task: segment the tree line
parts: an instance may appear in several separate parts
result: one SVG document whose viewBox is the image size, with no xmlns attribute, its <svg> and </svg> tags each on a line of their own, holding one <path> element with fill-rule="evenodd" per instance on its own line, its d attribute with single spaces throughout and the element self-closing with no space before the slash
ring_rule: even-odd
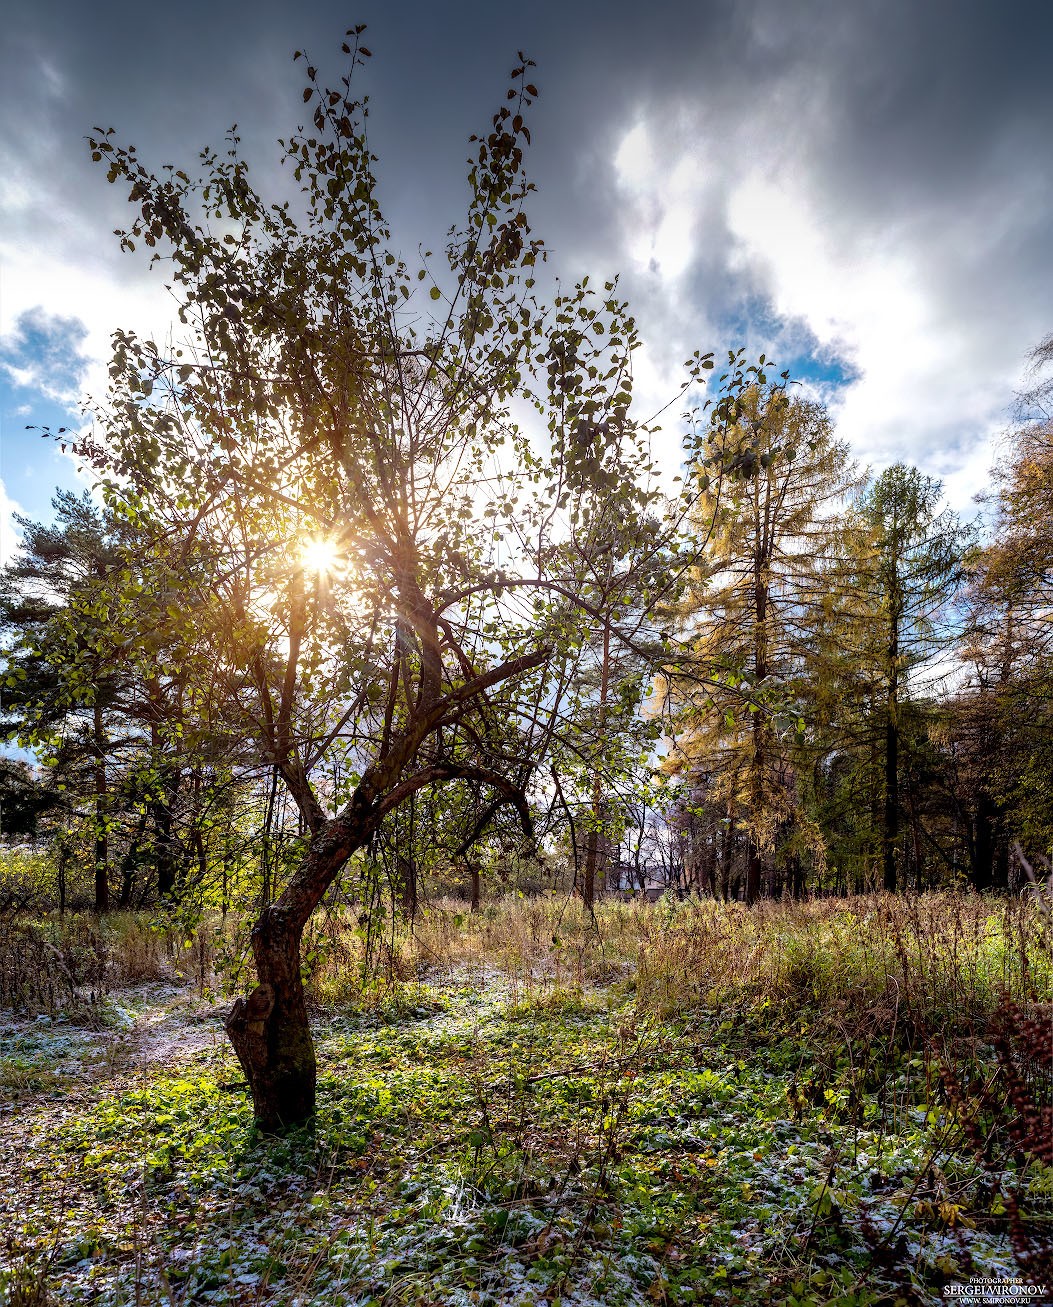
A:
<svg viewBox="0 0 1053 1307">
<path fill-rule="evenodd" d="M 677 778 L 670 853 L 680 882 L 723 897 L 932 888 L 942 884 L 969 884 L 978 890 L 1009 888 L 1014 844 L 1047 854 L 1051 844 L 1048 736 L 1050 701 L 1048 646 L 1050 535 L 1039 502 L 1053 474 L 1048 381 L 1006 441 L 988 500 L 988 538 L 941 505 L 940 483 L 899 462 L 872 479 L 858 477 L 820 406 L 780 395 L 755 395 L 734 435 L 760 470 L 709 493 L 702 519 L 713 532 L 704 562 L 687 585 L 677 613 L 710 663 L 728 668 L 718 687 L 691 694 L 670 680 L 672 743 L 664 768 Z M 1034 354 L 1039 367 L 1053 354 L 1048 340 Z M 788 706 L 799 715 L 795 730 L 784 722 Z"/>
<path fill-rule="evenodd" d="M 466 211 L 439 253 L 404 259 L 383 216 L 355 77 L 369 56 L 355 28 L 344 43 L 349 70 L 332 89 L 308 62 L 302 125 L 279 145 L 299 197 L 271 204 L 254 188 L 236 133 L 188 169 L 150 170 L 107 129 L 92 132 L 91 154 L 133 203 L 122 249 L 148 248 L 176 299 L 182 336 L 168 343 L 116 332 L 108 393 L 91 401 L 92 427 L 58 434 L 96 476 L 97 498 L 58 496 L 53 524 L 23 523 L 23 551 L 2 575 L 3 734 L 36 752 L 40 767 L 4 764 L 3 832 L 50 843 L 49 888 L 61 909 L 88 892 L 93 904 L 249 911 L 257 985 L 226 1022 L 264 1127 L 308 1116 L 314 1103 L 314 1054 L 303 996 L 299 940 L 322 900 L 375 903 L 383 891 L 411 916 L 424 892 L 459 882 L 477 905 L 484 884 L 573 886 L 590 908 L 596 893 L 658 878 L 675 889 L 735 897 L 917 887 L 966 878 L 981 889 L 1007 885 L 1011 841 L 1049 848 L 1048 769 L 1049 390 L 1040 380 L 991 490 L 992 541 L 984 546 L 941 504 L 938 484 L 900 464 L 871 479 L 857 473 L 825 414 L 768 361 L 696 352 L 684 367 L 685 455 L 677 494 L 665 494 L 631 390 L 638 329 L 614 281 L 553 285 L 526 210 L 533 190 L 524 168 L 533 67 L 522 55 L 489 130 L 471 140 Z"/>
</svg>

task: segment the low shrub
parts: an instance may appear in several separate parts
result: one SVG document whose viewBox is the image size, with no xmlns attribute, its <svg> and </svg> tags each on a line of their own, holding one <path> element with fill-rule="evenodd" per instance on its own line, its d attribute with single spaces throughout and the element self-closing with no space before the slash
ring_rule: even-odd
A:
<svg viewBox="0 0 1053 1307">
<path fill-rule="evenodd" d="M 69 1014 L 94 1007 L 107 991 L 144 981 L 196 977 L 201 963 L 198 936 L 158 925 L 144 913 L 116 913 L 100 917 L 86 913 L 61 915 L 0 914 L 0 1007 L 26 1014 Z M 211 952 L 206 941 L 208 971 L 211 976 Z"/>
</svg>

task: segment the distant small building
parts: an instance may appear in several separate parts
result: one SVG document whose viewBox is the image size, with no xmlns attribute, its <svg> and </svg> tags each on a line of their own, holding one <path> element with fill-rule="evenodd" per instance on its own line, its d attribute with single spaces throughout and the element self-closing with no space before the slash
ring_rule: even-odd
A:
<svg viewBox="0 0 1053 1307">
<path fill-rule="evenodd" d="M 608 891 L 626 899 L 642 896 L 652 903 L 656 901 L 670 888 L 662 869 L 647 866 L 637 867 L 628 863 L 620 861 L 611 867 L 608 873 Z"/>
</svg>

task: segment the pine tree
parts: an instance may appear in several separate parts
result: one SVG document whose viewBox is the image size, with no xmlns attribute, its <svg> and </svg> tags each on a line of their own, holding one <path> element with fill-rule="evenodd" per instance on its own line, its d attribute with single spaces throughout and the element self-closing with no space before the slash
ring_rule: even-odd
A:
<svg viewBox="0 0 1053 1307">
<path fill-rule="evenodd" d="M 872 695 L 874 731 L 868 743 L 880 757 L 880 861 L 883 887 L 893 893 L 900 882 L 903 751 L 905 740 L 905 705 L 930 696 L 937 657 L 947 651 L 956 635 L 954 601 L 963 578 L 963 565 L 973 534 L 951 510 L 940 510 L 941 483 L 900 462 L 886 469 L 862 494 L 856 509 L 862 547 L 856 562 L 855 623 L 864 629 L 862 669 L 869 673 Z M 877 788 L 871 792 L 877 808 Z"/>
<path fill-rule="evenodd" d="M 112 523 L 89 497 L 61 491 L 54 500 L 55 522 L 46 526 L 21 517 L 16 519 L 23 532 L 22 548 L 0 578 L 0 628 L 8 638 L 3 679 L 3 705 L 0 727 L 3 737 L 42 750 L 56 762 L 67 782 L 86 767 L 90 774 L 96 911 L 107 911 L 110 903 L 110 833 L 112 822 L 112 776 L 122 713 L 129 689 L 128 673 L 105 657 L 107 615 L 106 586 L 122 562 Z"/>
</svg>

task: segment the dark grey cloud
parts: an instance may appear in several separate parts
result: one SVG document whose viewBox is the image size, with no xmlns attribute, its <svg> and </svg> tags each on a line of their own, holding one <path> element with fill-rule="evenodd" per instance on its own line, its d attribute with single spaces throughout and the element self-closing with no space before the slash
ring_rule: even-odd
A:
<svg viewBox="0 0 1053 1307">
<path fill-rule="evenodd" d="M 273 169 L 275 140 L 297 120 L 301 72 L 289 56 L 301 47 L 335 80 L 343 29 L 364 20 L 375 57 L 365 76 L 385 203 L 406 245 L 437 242 L 461 209 L 466 138 L 489 121 L 519 48 L 536 60 L 541 97 L 533 112 L 536 225 L 569 275 L 618 271 L 653 347 L 656 376 L 687 347 L 730 344 L 740 335 L 812 358 L 817 374 L 840 354 L 861 379 L 845 390 L 845 423 L 868 456 L 893 457 L 907 414 L 917 422 L 901 446 L 927 448 L 944 472 L 980 468 L 990 429 L 1008 400 L 1026 348 L 1051 328 L 1053 165 L 1048 144 L 1053 117 L 1053 6 L 1043 2 L 868 0 L 605 3 L 593 0 L 501 8 L 488 3 L 315 3 L 303 12 L 277 0 L 240 4 L 194 0 L 176 7 L 17 1 L 8 7 L 0 75 L 5 130 L 0 141 L 0 334 L 28 309 L 91 320 L 90 349 L 143 290 L 144 266 L 121 256 L 108 232 L 124 218 L 124 199 L 88 161 L 83 137 L 93 125 L 113 125 L 150 163 L 185 162 L 237 120 L 250 159 Z M 634 127 L 650 156 L 635 170 L 615 163 Z M 897 363 L 885 314 L 900 314 L 903 359 Z M 800 270 L 814 269 L 816 293 L 801 283 Z M 802 229 L 796 245 L 779 235 Z"/>
</svg>

